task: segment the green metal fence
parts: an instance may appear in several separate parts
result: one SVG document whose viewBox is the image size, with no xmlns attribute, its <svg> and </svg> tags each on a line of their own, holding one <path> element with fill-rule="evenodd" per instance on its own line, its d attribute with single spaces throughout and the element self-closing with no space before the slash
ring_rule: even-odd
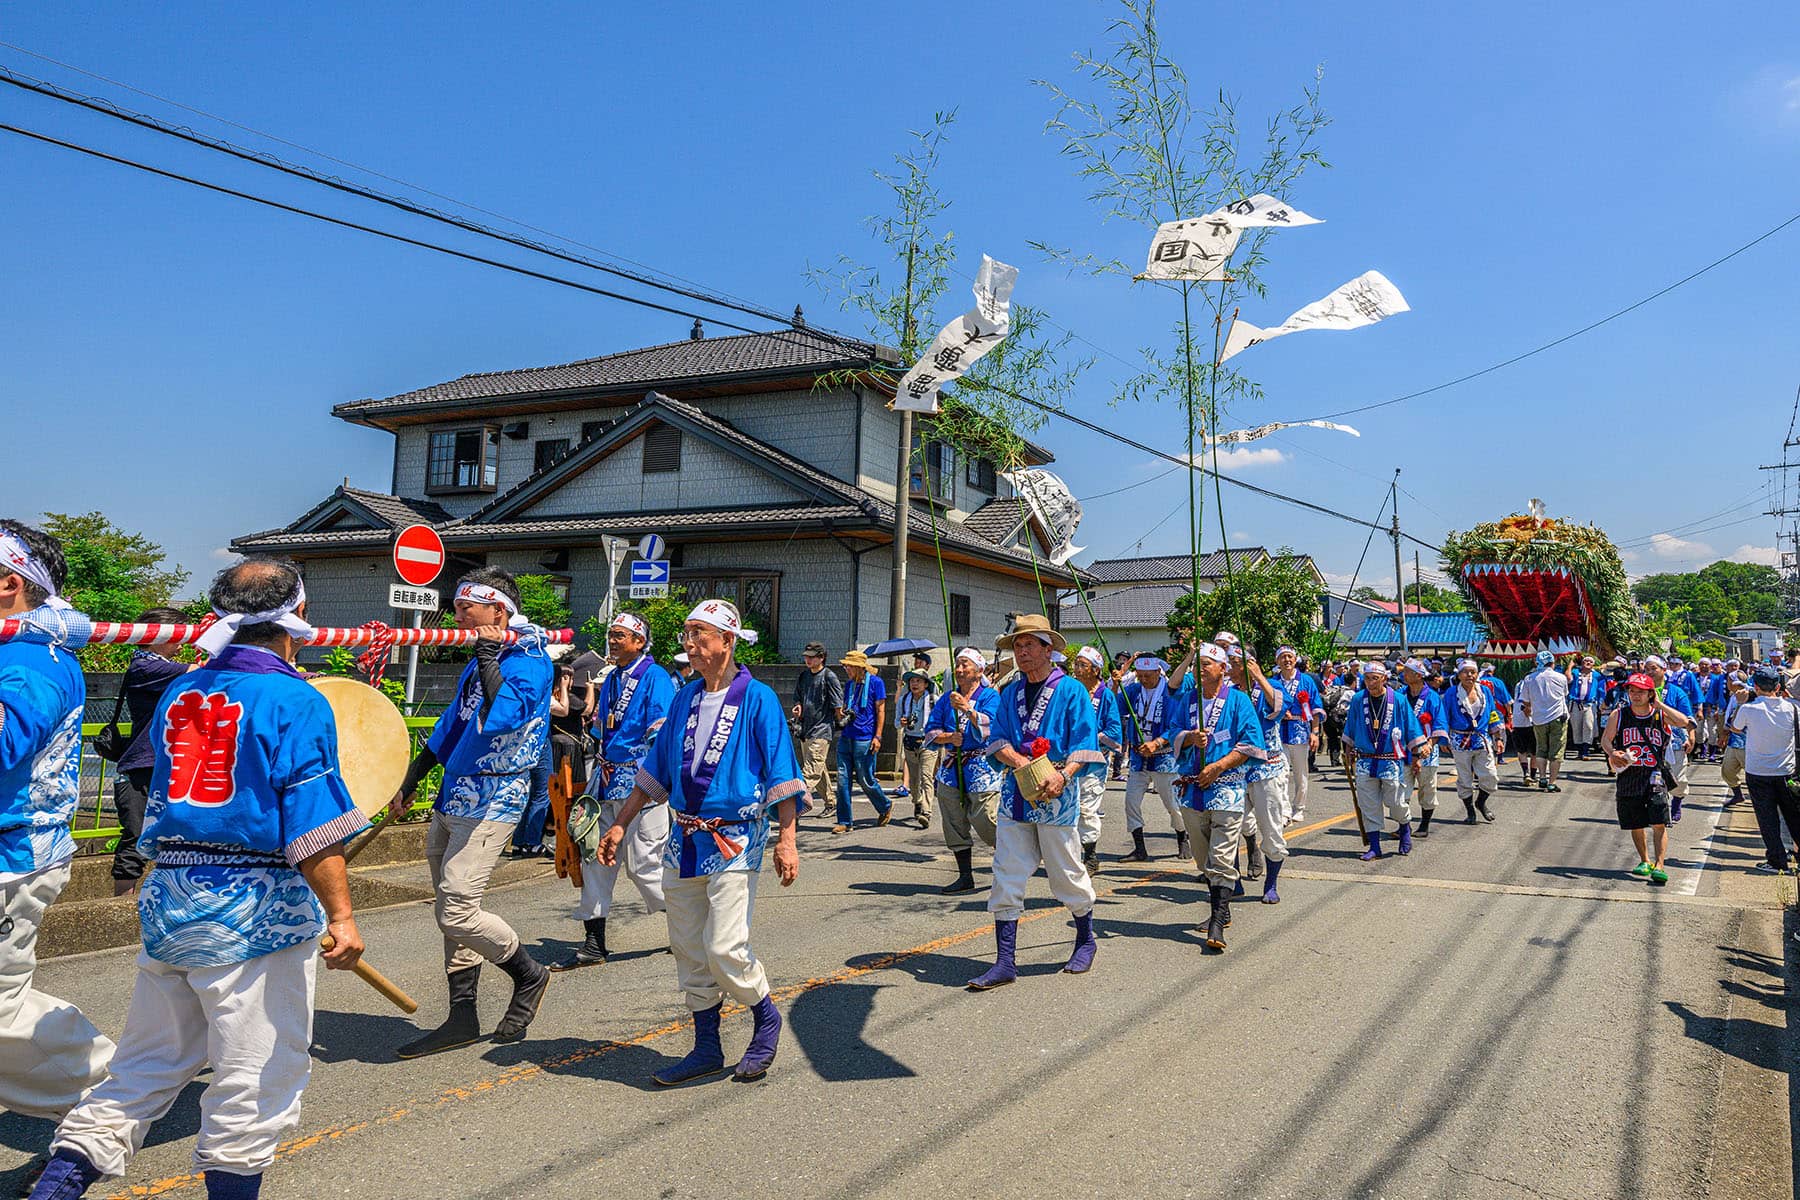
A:
<svg viewBox="0 0 1800 1200">
<path fill-rule="evenodd" d="M 80 802 L 71 824 L 79 854 L 111 854 L 116 847 L 121 830 L 113 802 L 113 785 L 116 780 L 115 766 L 94 752 L 91 741 L 107 726 L 100 721 L 82 724 L 82 749 L 80 769 Z M 441 769 L 435 768 L 421 786 L 410 815 L 429 809 L 434 801 Z M 435 716 L 404 717 L 416 753 L 436 721 Z M 132 728 L 130 722 L 121 722 L 119 728 L 128 738 Z"/>
</svg>

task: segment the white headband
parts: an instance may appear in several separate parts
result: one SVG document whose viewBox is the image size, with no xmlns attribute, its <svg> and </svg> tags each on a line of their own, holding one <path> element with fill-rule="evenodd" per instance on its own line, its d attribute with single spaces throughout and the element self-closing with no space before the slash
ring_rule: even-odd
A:
<svg viewBox="0 0 1800 1200">
<path fill-rule="evenodd" d="M 649 627 L 646 622 L 636 615 L 631 613 L 620 613 L 613 616 L 608 628 L 618 627 L 642 638 L 647 649 L 653 641 Z"/>
<path fill-rule="evenodd" d="M 217 619 L 195 642 L 196 649 L 209 656 L 216 656 L 231 642 L 243 625 L 274 624 L 298 641 L 304 641 L 312 635 L 313 627 L 296 615 L 296 611 L 306 598 L 303 581 L 298 584 L 295 595 L 287 602 L 270 610 L 251 614 L 225 612 L 214 606 L 213 611 Z"/>
<path fill-rule="evenodd" d="M 1195 656 L 1223 664 L 1228 662 L 1226 650 L 1215 643 L 1204 643 L 1197 648 Z"/>
<path fill-rule="evenodd" d="M 1278 648 L 1276 655 L 1277 660 L 1284 654 L 1291 654 L 1298 658 L 1298 653 L 1293 647 L 1284 645 Z"/>
<path fill-rule="evenodd" d="M 1378 673 L 1385 677 L 1392 677 L 1386 662 L 1377 661 L 1371 661 L 1364 665 L 1363 672 L 1366 675 L 1372 673 Z"/>
<path fill-rule="evenodd" d="M 1420 660 L 1416 659 L 1408 659 L 1404 664 L 1404 668 L 1414 672 L 1422 677 L 1430 675 L 1430 672 L 1426 665 Z"/>
<path fill-rule="evenodd" d="M 1052 650 L 1051 655 L 1051 662 L 1058 664 L 1066 663 L 1067 659 L 1063 652 Z"/>
<path fill-rule="evenodd" d="M 55 609 L 67 609 L 71 607 L 60 595 L 45 566 L 30 550 L 23 541 L 10 531 L 0 531 L 0 565 L 7 573 L 17 573 L 29 583 L 48 594 L 45 606 Z"/>
<path fill-rule="evenodd" d="M 1144 656 L 1136 659 L 1134 663 L 1135 670 L 1166 672 L 1170 666 L 1159 657 L 1149 656 Z"/>
<path fill-rule="evenodd" d="M 1239 643 L 1238 637 L 1234 634 L 1228 631 L 1220 631 L 1213 640 L 1216 643 L 1226 645 L 1235 645 Z"/>
<path fill-rule="evenodd" d="M 1105 659 L 1098 650 L 1091 646 L 1084 646 L 1077 652 L 1076 657 L 1094 667 L 1096 671 L 1104 673 L 1106 668 Z"/>
<path fill-rule="evenodd" d="M 985 670 L 989 664 L 985 656 L 977 649 L 973 647 L 965 647 L 957 651 L 955 656 L 958 661 L 965 660 L 972 662 L 981 670 Z"/>
<path fill-rule="evenodd" d="M 744 640 L 747 644 L 755 644 L 757 640 L 756 631 L 743 628 L 741 618 L 735 606 L 727 602 L 714 599 L 702 602 L 689 613 L 686 620 L 705 623 Z"/>
<path fill-rule="evenodd" d="M 1466 669 L 1476 669 L 1479 673 L 1479 666 L 1473 659 L 1464 659 L 1459 662 L 1455 670 L 1459 674 Z"/>
</svg>

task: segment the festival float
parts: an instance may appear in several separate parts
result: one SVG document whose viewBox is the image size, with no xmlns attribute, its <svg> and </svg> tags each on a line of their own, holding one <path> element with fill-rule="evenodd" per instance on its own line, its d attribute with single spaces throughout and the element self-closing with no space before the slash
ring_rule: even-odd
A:
<svg viewBox="0 0 1800 1200">
<path fill-rule="evenodd" d="M 1445 566 L 1488 636 L 1473 652 L 1489 658 L 1530 659 L 1543 650 L 1559 655 L 1591 653 L 1603 659 L 1638 650 L 1643 636 L 1618 550 L 1599 528 L 1544 517 L 1535 501 L 1532 514 L 1514 514 L 1498 522 L 1481 524 L 1464 533 L 1450 532 L 1443 541 Z"/>
</svg>

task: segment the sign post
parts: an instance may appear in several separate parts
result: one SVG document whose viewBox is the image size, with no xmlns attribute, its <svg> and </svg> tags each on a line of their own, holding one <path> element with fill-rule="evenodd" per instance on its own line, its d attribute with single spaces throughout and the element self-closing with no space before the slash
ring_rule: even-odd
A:
<svg viewBox="0 0 1800 1200">
<path fill-rule="evenodd" d="M 641 560 L 631 563 L 630 597 L 634 599 L 664 597 L 668 595 L 670 575 L 670 563 L 667 559 Z"/>
<path fill-rule="evenodd" d="M 390 586 L 390 606 L 412 608 L 414 629 L 420 628 L 426 606 L 436 612 L 442 597 L 429 587 L 442 570 L 446 556 L 441 538 L 430 525 L 414 524 L 402 529 L 396 536 L 392 551 L 393 562 L 397 574 L 410 588 Z M 416 643 L 408 647 L 405 698 L 410 714 L 416 688 L 419 649 Z"/>
</svg>

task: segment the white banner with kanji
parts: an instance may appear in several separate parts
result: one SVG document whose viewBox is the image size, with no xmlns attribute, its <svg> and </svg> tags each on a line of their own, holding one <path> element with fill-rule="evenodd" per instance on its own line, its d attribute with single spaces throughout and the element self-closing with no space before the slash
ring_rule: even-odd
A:
<svg viewBox="0 0 1800 1200">
<path fill-rule="evenodd" d="M 1000 343 L 1010 330 L 1010 297 L 1018 276 L 1018 268 L 996 261 L 984 254 L 973 288 L 976 307 L 943 327 L 923 356 L 901 380 L 891 409 L 936 414 L 940 387 L 963 376 L 974 363 Z"/>
<path fill-rule="evenodd" d="M 1220 281 L 1225 278 L 1224 268 L 1241 235 L 1241 230 L 1220 214 L 1165 223 L 1158 228 L 1149 250 L 1146 267 L 1138 279 L 1194 281 Z"/>
<path fill-rule="evenodd" d="M 1294 428 L 1311 427 L 1341 432 L 1360 438 L 1360 432 L 1352 427 L 1320 419 L 1293 422 L 1275 422 L 1251 428 L 1224 432 L 1206 440 L 1209 444 L 1226 445 L 1242 444 L 1257 440 L 1279 431 Z"/>
<path fill-rule="evenodd" d="M 1397 288 L 1378 271 L 1369 271 L 1294 313 L 1278 326 L 1265 329 L 1235 319 L 1218 360 L 1221 364 L 1250 346 L 1297 331 L 1312 329 L 1351 329 L 1370 325 L 1398 313 L 1409 311 L 1409 306 Z"/>
<path fill-rule="evenodd" d="M 1322 223 L 1321 219 L 1313 217 L 1270 195 L 1260 193 L 1224 206 L 1215 214 L 1239 229 L 1253 227 L 1292 227 Z"/>
<path fill-rule="evenodd" d="M 1074 545 L 1073 539 L 1083 516 L 1082 506 L 1065 483 L 1057 476 L 1043 469 L 1025 468 L 1003 474 L 1040 523 L 1048 539 L 1047 557 L 1052 564 L 1061 567 L 1085 548 Z"/>
</svg>

